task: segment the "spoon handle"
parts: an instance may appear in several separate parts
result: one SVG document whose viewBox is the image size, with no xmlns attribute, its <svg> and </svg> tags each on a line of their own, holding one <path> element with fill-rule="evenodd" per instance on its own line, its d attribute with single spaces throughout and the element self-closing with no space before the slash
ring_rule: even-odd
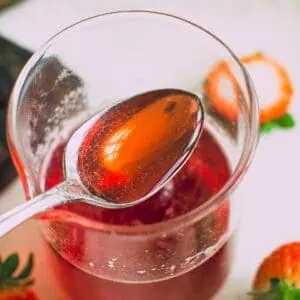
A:
<svg viewBox="0 0 300 300">
<path fill-rule="evenodd" d="M 43 212 L 58 205 L 63 204 L 73 199 L 74 199 L 74 194 L 69 192 L 70 182 L 66 181 L 51 189 L 12 209 L 5 213 L 0 216 L 0 238 L 16 227 L 21 224 L 35 215 Z"/>
</svg>

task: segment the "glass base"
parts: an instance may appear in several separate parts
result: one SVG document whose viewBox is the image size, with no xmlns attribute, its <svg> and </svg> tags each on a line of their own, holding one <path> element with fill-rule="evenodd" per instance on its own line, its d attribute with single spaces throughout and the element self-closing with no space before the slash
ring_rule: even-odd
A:
<svg viewBox="0 0 300 300">
<path fill-rule="evenodd" d="M 224 284 L 229 274 L 232 261 L 234 246 L 233 236 L 217 253 L 202 265 L 180 276 L 160 282 L 141 284 L 128 284 L 109 281 L 88 274 L 80 270 L 69 263 L 58 254 L 49 253 L 48 258 L 48 263 L 52 268 L 61 289 L 74 300 L 90 299 L 113 300 L 184 300 L 204 300 L 213 299 L 218 293 Z"/>
</svg>

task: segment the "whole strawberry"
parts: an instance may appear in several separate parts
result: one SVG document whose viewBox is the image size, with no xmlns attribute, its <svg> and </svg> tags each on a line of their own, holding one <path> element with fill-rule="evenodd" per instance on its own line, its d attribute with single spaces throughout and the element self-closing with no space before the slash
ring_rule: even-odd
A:
<svg viewBox="0 0 300 300">
<path fill-rule="evenodd" d="M 255 299 L 260 300 L 300 300 L 300 242 L 293 242 L 281 246 L 275 250 L 267 257 L 263 261 L 258 269 L 253 282 L 253 292 L 249 293 L 250 295 L 255 296 Z"/>
<path fill-rule="evenodd" d="M 19 257 L 17 253 L 12 253 L 4 262 L 0 257 L 0 300 L 38 300 L 38 298 L 35 294 L 30 287 L 33 283 L 33 279 L 30 277 L 34 263 L 34 259 L 33 254 L 30 254 L 27 262 L 24 268 L 20 272 L 16 274 L 19 264 Z"/>
</svg>

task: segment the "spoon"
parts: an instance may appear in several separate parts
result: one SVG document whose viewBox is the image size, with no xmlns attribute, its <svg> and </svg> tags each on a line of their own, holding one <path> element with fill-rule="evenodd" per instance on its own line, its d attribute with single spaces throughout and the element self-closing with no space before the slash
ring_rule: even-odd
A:
<svg viewBox="0 0 300 300">
<path fill-rule="evenodd" d="M 92 116 L 72 134 L 66 146 L 64 156 L 64 169 L 65 181 L 53 188 L 16 207 L 0 216 L 0 237 L 33 216 L 44 212 L 53 207 L 74 201 L 79 201 L 109 209 L 118 209 L 133 206 L 144 201 L 160 190 L 166 183 L 174 177 L 190 156 L 198 143 L 203 128 L 204 112 L 200 99 L 194 94 L 179 89 L 162 89 L 148 92 L 134 96 Z"/>
</svg>

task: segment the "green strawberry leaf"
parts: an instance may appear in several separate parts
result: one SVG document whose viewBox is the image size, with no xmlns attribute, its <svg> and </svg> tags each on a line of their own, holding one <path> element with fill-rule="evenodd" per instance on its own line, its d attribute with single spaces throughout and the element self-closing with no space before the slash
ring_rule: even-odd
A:
<svg viewBox="0 0 300 300">
<path fill-rule="evenodd" d="M 27 280 L 23 282 L 20 282 L 18 279 L 14 278 L 6 278 L 2 283 L 1 281 L 0 290 L 1 292 L 1 289 L 12 289 L 16 288 L 25 287 L 31 286 L 34 282 L 34 280 L 33 279 Z"/>
<path fill-rule="evenodd" d="M 0 289 L 9 289 L 19 287 L 25 287 L 33 284 L 34 280 L 30 277 L 34 264 L 34 257 L 31 252 L 29 256 L 27 262 L 25 266 L 17 276 L 13 276 L 18 267 L 19 263 L 19 257 L 17 253 L 13 253 L 2 263 L 0 263 Z"/>
<path fill-rule="evenodd" d="M 32 252 L 29 256 L 27 262 L 25 266 L 18 276 L 14 277 L 19 280 L 25 279 L 29 277 L 32 271 L 34 264 L 34 257 Z"/>
<path fill-rule="evenodd" d="M 287 129 L 295 127 L 296 123 L 295 120 L 291 114 L 287 113 L 280 118 L 276 120 L 271 121 L 263 124 L 261 124 L 260 131 L 262 133 L 270 133 L 274 128 L 279 127 L 277 128 Z"/>
<path fill-rule="evenodd" d="M 280 279 L 276 278 L 272 278 L 270 281 L 270 290 L 268 291 L 262 291 L 252 292 L 248 293 L 249 296 L 253 296 L 256 300 L 300 300 L 300 289 L 297 288 Z"/>
<path fill-rule="evenodd" d="M 13 253 L 6 259 L 2 265 L 2 273 L 5 278 L 11 277 L 12 275 L 16 270 L 19 264 L 19 257 L 17 253 Z"/>
<path fill-rule="evenodd" d="M 14 288 L 19 287 L 19 281 L 16 279 L 9 277 L 10 278 L 6 278 L 2 281 L 0 286 L 2 290 L 3 289 Z"/>
<path fill-rule="evenodd" d="M 270 133 L 276 125 L 273 121 L 267 123 L 261 124 L 260 131 L 262 133 Z"/>
<path fill-rule="evenodd" d="M 35 281 L 32 279 L 30 280 L 29 280 L 23 283 L 22 285 L 23 287 L 27 287 L 33 285 Z"/>
<path fill-rule="evenodd" d="M 5 273 L 3 267 L 3 265 L 0 265 L 0 284 L 1 286 L 1 282 L 5 279 Z"/>
<path fill-rule="evenodd" d="M 291 114 L 287 113 L 280 118 L 274 121 L 279 127 L 284 128 L 291 128 L 295 127 L 295 123 L 296 123 L 294 119 Z"/>
</svg>

